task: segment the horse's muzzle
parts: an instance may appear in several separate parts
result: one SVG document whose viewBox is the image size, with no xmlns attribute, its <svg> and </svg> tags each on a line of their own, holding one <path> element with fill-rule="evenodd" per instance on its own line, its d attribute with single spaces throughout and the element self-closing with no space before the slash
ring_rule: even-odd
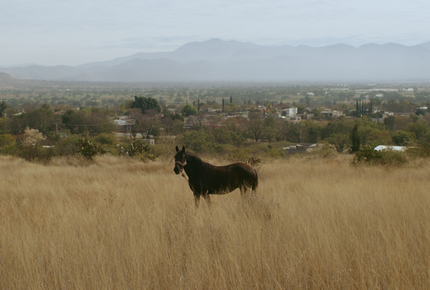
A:
<svg viewBox="0 0 430 290">
<path fill-rule="evenodd" d="M 175 174 L 181 174 L 179 173 L 183 170 L 182 169 L 178 169 L 178 168 L 176 165 L 173 170 L 174 170 Z"/>
</svg>

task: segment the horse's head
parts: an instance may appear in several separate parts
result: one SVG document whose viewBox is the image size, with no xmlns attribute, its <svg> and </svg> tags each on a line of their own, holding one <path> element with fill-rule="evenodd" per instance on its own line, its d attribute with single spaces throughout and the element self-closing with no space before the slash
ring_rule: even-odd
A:
<svg viewBox="0 0 430 290">
<path fill-rule="evenodd" d="M 178 146 L 176 146 L 176 155 L 174 156 L 175 162 L 174 172 L 177 174 L 180 174 L 184 168 L 184 167 L 186 164 L 185 146 L 182 147 L 182 150 L 179 150 Z"/>
</svg>

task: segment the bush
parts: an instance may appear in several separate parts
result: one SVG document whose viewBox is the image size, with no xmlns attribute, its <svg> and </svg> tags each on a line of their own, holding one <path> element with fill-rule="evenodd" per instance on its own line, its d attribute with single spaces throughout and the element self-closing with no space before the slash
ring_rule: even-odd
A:
<svg viewBox="0 0 430 290">
<path fill-rule="evenodd" d="M 115 146 L 118 142 L 117 137 L 112 134 L 102 133 L 93 138 L 95 141 L 103 145 Z"/>
<path fill-rule="evenodd" d="M 216 145 L 214 136 L 205 130 L 201 129 L 202 130 L 194 130 L 187 132 L 183 135 L 183 141 L 186 147 L 192 150 L 197 153 L 205 153 L 212 154 L 216 152 L 220 147 Z"/>
<path fill-rule="evenodd" d="M 89 160 L 92 160 L 95 155 L 108 153 L 106 152 L 109 152 L 100 146 L 85 138 L 80 138 L 76 144 L 77 149 L 77 153 L 82 156 Z"/>
<path fill-rule="evenodd" d="M 407 163 L 408 159 L 407 153 L 405 152 L 389 150 L 385 151 L 375 151 L 372 147 L 368 146 L 363 146 L 357 153 L 353 161 L 354 164 L 361 163 L 366 163 L 372 165 L 393 165 L 398 166 Z"/>
<path fill-rule="evenodd" d="M 24 159 L 30 162 L 36 162 L 46 164 L 50 162 L 51 158 L 55 156 L 55 151 L 50 147 L 45 147 L 39 144 L 35 144 L 31 145 L 19 146 L 19 156 Z"/>
<path fill-rule="evenodd" d="M 77 145 L 80 138 L 78 135 L 71 135 L 65 138 L 62 138 L 57 142 L 56 147 L 57 154 L 60 156 L 71 156 L 77 154 L 78 149 Z"/>
<path fill-rule="evenodd" d="M 151 149 L 150 149 L 148 144 L 145 144 L 137 141 L 125 147 L 121 145 L 119 145 L 119 154 L 125 156 L 132 158 L 138 159 L 144 162 L 151 160 L 151 161 L 155 161 L 156 157 L 156 156 Z"/>
</svg>

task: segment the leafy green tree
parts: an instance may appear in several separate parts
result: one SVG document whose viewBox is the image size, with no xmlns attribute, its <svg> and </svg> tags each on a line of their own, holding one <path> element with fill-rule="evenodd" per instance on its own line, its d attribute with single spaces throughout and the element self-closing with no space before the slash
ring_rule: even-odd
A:
<svg viewBox="0 0 430 290">
<path fill-rule="evenodd" d="M 430 156 L 430 132 L 426 132 L 421 138 L 418 143 L 420 144 L 421 148 L 421 154 L 424 156 Z"/>
<path fill-rule="evenodd" d="M 181 113 L 182 115 L 186 117 L 190 116 L 191 115 L 196 115 L 198 113 L 196 108 L 194 106 L 190 105 L 186 105 L 182 108 Z"/>
<path fill-rule="evenodd" d="M 113 146 L 117 145 L 118 141 L 118 140 L 114 134 L 104 133 L 102 133 L 94 137 L 94 140 L 99 143 L 103 145 L 108 145 Z"/>
<path fill-rule="evenodd" d="M 240 146 L 241 145 L 245 142 L 245 138 L 238 132 L 233 131 L 227 128 L 222 127 L 220 128 L 215 128 L 215 130 L 213 130 L 213 135 L 217 144 L 231 144 L 236 146 Z"/>
<path fill-rule="evenodd" d="M 269 142 L 273 142 L 275 140 L 276 132 L 275 125 L 275 121 L 274 117 L 270 116 L 264 119 L 264 136 Z"/>
<path fill-rule="evenodd" d="M 8 105 L 3 101 L 1 101 L 0 106 L 0 118 L 4 116 L 5 111 L 8 107 Z"/>
<path fill-rule="evenodd" d="M 387 130 L 382 130 L 368 126 L 361 126 L 359 129 L 359 133 L 362 145 L 368 145 L 372 147 L 375 147 L 379 145 L 388 145 L 392 144 L 392 140 L 391 136 Z"/>
<path fill-rule="evenodd" d="M 119 154 L 123 156 L 127 156 L 127 157 L 140 159 L 141 161 L 146 162 L 150 160 L 155 162 L 156 157 L 157 157 L 151 149 L 148 144 L 143 143 L 138 141 L 137 141 L 135 142 L 134 142 L 128 146 L 124 146 L 120 145 L 120 149 Z"/>
<path fill-rule="evenodd" d="M 92 161 L 94 156 L 107 153 L 107 150 L 106 150 L 100 146 L 94 143 L 90 140 L 85 138 L 80 138 L 76 144 L 77 151 L 76 153 L 82 156 L 91 161 Z"/>
<path fill-rule="evenodd" d="M 264 133 L 264 122 L 261 118 L 259 113 L 254 113 L 250 114 L 250 120 L 248 125 L 247 128 L 248 135 L 256 142 L 262 138 Z"/>
<path fill-rule="evenodd" d="M 161 108 L 157 101 L 153 98 L 147 97 L 139 97 L 135 96 L 135 99 L 133 103 L 132 104 L 132 108 L 140 108 L 143 115 L 148 110 L 155 110 L 156 112 L 160 112 L 161 110 Z"/>
<path fill-rule="evenodd" d="M 358 152 L 360 149 L 361 143 L 361 139 L 358 133 L 358 123 L 357 121 L 352 129 L 350 136 L 351 144 L 351 152 Z"/>
<path fill-rule="evenodd" d="M 406 131 L 413 132 L 415 135 L 417 140 L 418 140 L 428 132 L 430 131 L 430 129 L 429 125 L 424 123 L 418 122 L 414 123 L 412 123 L 407 126 L 405 130 Z"/>
<path fill-rule="evenodd" d="M 384 124 L 387 129 L 393 131 L 395 130 L 395 119 L 397 119 L 393 116 L 388 116 L 388 117 L 384 119 Z"/>
<path fill-rule="evenodd" d="M 350 137 L 346 134 L 340 133 L 336 133 L 326 139 L 330 144 L 333 144 L 338 152 L 342 152 L 347 148 L 350 146 L 351 142 Z"/>
<path fill-rule="evenodd" d="M 301 122 L 302 138 L 304 143 L 314 143 L 318 142 L 320 135 L 321 130 L 321 126 L 317 123 L 311 120 L 307 120 L 303 122 Z"/>
<path fill-rule="evenodd" d="M 200 153 L 204 152 L 209 153 L 214 153 L 216 150 L 215 139 L 213 135 L 206 131 L 202 129 L 200 130 L 194 130 L 187 132 L 183 135 L 183 141 L 186 147 L 191 149 L 195 152 Z"/>
<path fill-rule="evenodd" d="M 425 115 L 427 112 L 427 110 L 423 109 L 417 109 L 415 113 L 417 115 Z"/>
<path fill-rule="evenodd" d="M 152 117 L 145 114 L 146 115 L 141 115 L 136 118 L 136 124 L 133 129 L 138 133 L 142 134 L 143 138 L 148 139 L 150 134 L 156 136 L 160 135 L 160 122 L 157 117 L 153 116 Z"/>
<path fill-rule="evenodd" d="M 393 141 L 396 145 L 403 146 L 407 144 L 407 142 L 411 141 L 415 141 L 415 134 L 412 132 L 402 131 L 398 131 L 392 138 Z"/>
<path fill-rule="evenodd" d="M 68 110 L 62 117 L 62 121 L 66 128 L 70 130 L 73 134 L 84 134 L 97 135 L 103 133 L 110 133 L 116 129 L 116 125 L 110 119 L 106 112 L 100 110 L 90 111 L 82 109 L 78 111 Z"/>
<path fill-rule="evenodd" d="M 52 109 L 50 104 L 48 103 L 44 103 L 41 107 L 41 109 L 50 110 Z"/>
</svg>

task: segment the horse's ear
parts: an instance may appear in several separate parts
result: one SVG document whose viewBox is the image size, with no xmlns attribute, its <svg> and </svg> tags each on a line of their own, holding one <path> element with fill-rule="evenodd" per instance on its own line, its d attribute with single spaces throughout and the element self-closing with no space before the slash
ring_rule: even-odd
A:
<svg viewBox="0 0 430 290">
<path fill-rule="evenodd" d="M 182 150 L 185 154 L 185 146 L 184 147 L 183 145 Z"/>
<path fill-rule="evenodd" d="M 176 152 L 180 151 L 179 150 L 178 146 L 176 146 Z"/>
</svg>

